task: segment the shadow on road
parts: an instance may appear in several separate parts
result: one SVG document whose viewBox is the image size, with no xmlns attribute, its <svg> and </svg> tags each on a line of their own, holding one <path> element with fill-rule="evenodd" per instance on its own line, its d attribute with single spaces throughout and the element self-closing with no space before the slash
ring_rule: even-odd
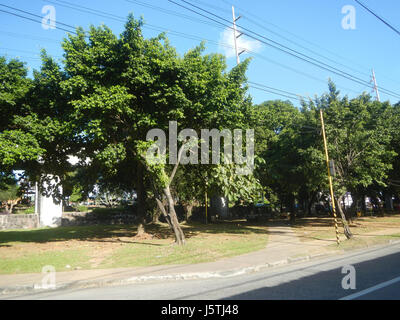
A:
<svg viewBox="0 0 400 320">
<path fill-rule="evenodd" d="M 293 279 L 296 273 L 290 272 L 277 273 L 262 278 L 258 278 L 252 282 L 262 281 L 269 282 L 267 286 L 245 292 L 225 298 L 229 300 L 324 300 L 339 299 L 343 297 L 368 288 L 400 276 L 400 252 L 375 259 L 354 264 L 356 275 L 356 290 L 349 289 L 345 291 L 342 287 L 342 280 L 347 274 L 342 272 L 342 267 L 327 271 L 324 271 L 297 279 Z M 400 300 L 400 292 L 396 295 L 385 296 L 384 299 L 391 300 Z M 313 265 L 310 269 L 311 272 L 318 265 Z M 285 282 L 274 285 L 273 281 L 278 282 Z M 372 292 L 367 298 L 373 298 Z"/>
</svg>

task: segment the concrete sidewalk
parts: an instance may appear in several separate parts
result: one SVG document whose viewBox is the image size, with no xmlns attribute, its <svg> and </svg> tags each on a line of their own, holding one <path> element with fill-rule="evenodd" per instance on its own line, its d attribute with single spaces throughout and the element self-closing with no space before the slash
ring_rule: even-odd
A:
<svg viewBox="0 0 400 320">
<path fill-rule="evenodd" d="M 336 242 L 332 240 L 316 240 L 301 242 L 290 226 L 281 224 L 270 228 L 268 243 L 266 248 L 255 252 L 211 262 L 187 265 L 171 265 L 130 268 L 83 270 L 78 270 L 56 273 L 56 289 L 97 287 L 108 285 L 118 285 L 151 281 L 156 281 L 229 277 L 264 270 L 268 268 L 291 263 L 309 260 L 315 258 L 343 252 L 326 247 Z M 43 291 L 42 284 L 43 274 L 17 274 L 15 275 L 0 275 L 0 294 L 11 294 Z"/>
</svg>

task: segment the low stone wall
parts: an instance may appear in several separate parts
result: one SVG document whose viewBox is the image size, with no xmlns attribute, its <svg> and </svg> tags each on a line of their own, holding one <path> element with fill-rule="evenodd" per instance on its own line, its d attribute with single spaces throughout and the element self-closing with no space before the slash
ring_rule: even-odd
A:
<svg viewBox="0 0 400 320">
<path fill-rule="evenodd" d="M 28 229 L 37 228 L 38 226 L 38 218 L 36 214 L 0 214 L 0 230 L 17 229 Z"/>
<path fill-rule="evenodd" d="M 124 224 L 134 224 L 137 222 L 137 218 L 135 215 L 123 213 L 119 214 L 98 214 L 90 212 L 64 212 L 62 216 L 61 226 L 69 226 L 88 225 L 105 224 L 103 225 Z"/>
<path fill-rule="evenodd" d="M 138 221 L 135 215 L 123 213 L 119 214 L 96 214 L 89 212 L 64 212 L 61 219 L 61 226 L 95 225 L 100 224 L 108 225 L 119 224 L 134 224 Z M 31 229 L 39 227 L 38 220 L 38 216 L 35 214 L 0 214 L 0 230 L 19 229 Z"/>
</svg>

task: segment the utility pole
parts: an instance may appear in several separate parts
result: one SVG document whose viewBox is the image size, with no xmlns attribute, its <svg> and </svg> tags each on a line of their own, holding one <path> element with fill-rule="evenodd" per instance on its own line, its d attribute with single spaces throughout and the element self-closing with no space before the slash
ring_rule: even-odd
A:
<svg viewBox="0 0 400 320">
<path fill-rule="evenodd" d="M 380 102 L 380 97 L 378 88 L 376 78 L 375 76 L 374 69 L 372 69 L 372 78 L 374 85 L 374 90 L 376 94 L 376 100 Z"/>
<path fill-rule="evenodd" d="M 331 197 L 332 209 L 334 217 L 336 236 L 337 244 L 339 245 L 340 244 L 338 227 L 336 211 L 334 194 L 333 187 L 331 172 L 331 167 L 333 167 L 330 162 L 328 153 L 327 142 L 324 124 L 323 113 L 322 108 L 320 111 L 321 124 L 322 128 L 322 132 L 324 144 L 325 153 L 327 168 L 329 182 L 330 192 Z"/>
<path fill-rule="evenodd" d="M 244 53 L 245 51 L 246 50 L 242 50 L 241 52 L 238 51 L 237 40 L 241 35 L 242 37 L 242 33 L 238 32 L 236 26 L 236 21 L 240 19 L 241 16 L 240 16 L 236 18 L 234 8 L 234 6 L 232 6 L 232 14 L 233 22 L 234 40 L 235 51 L 236 57 L 236 61 L 238 65 L 240 62 L 240 57 L 239 59 L 240 54 Z"/>
</svg>

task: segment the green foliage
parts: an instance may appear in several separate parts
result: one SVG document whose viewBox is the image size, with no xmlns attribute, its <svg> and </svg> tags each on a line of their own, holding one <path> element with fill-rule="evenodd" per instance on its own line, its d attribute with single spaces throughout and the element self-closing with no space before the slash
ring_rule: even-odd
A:
<svg viewBox="0 0 400 320">
<path fill-rule="evenodd" d="M 82 190 L 79 186 L 74 186 L 71 194 L 69 200 L 72 202 L 79 202 L 84 200 L 85 198 L 84 194 Z"/>
<path fill-rule="evenodd" d="M 43 151 L 38 142 L 34 136 L 21 130 L 14 121 L 15 117 L 26 113 L 29 108 L 26 104 L 26 96 L 32 85 L 32 81 L 26 77 L 27 71 L 23 63 L 16 60 L 7 61 L 4 57 L 0 57 L 0 112 L 2 116 L 0 120 L 0 172 L 10 172 L 12 168 L 22 162 L 36 159 Z"/>
<path fill-rule="evenodd" d="M 80 27 L 76 35 L 70 34 L 62 43 L 66 63 L 62 67 L 43 50 L 41 69 L 33 71 L 33 79 L 27 78 L 27 70 L 22 62 L 0 58 L 0 110 L 4 116 L 0 120 L 0 186 L 8 184 L 12 170 L 22 169 L 33 182 L 47 173 L 60 178 L 66 195 L 75 202 L 85 198 L 98 185 L 111 200 L 118 198 L 117 194 L 139 190 L 143 197 L 139 197 L 140 202 L 168 187 L 177 201 L 188 203 L 202 202 L 205 192 L 226 196 L 232 202 L 252 202 L 264 191 L 270 204 L 293 205 L 295 201 L 309 204 L 316 200 L 317 194 L 328 189 L 319 114 L 320 109 L 324 113 L 329 153 L 336 165 L 335 189 L 339 195 L 349 191 L 355 194 L 378 194 L 382 191 L 400 193 L 400 110 L 400 106 L 372 101 L 370 96 L 362 95 L 356 98 L 341 97 L 334 84 L 329 82 L 329 92 L 313 100 L 303 101 L 300 109 L 286 101 L 270 101 L 254 106 L 247 92 L 246 72 L 250 59 L 227 71 L 226 58 L 219 54 L 204 54 L 206 46 L 202 43 L 180 56 L 164 34 L 146 40 L 142 33 L 143 22 L 130 15 L 123 31 L 118 37 L 106 26 L 90 27 L 88 38 Z M 146 152 L 152 143 L 145 139 L 149 129 L 157 128 L 168 132 L 169 121 L 177 121 L 178 129 L 193 128 L 200 138 L 200 129 L 254 129 L 256 162 L 253 174 L 247 175 L 238 174 L 236 166 L 228 163 L 203 165 L 179 165 L 173 179 L 174 164 L 170 164 L 171 152 L 168 146 L 160 159 L 146 157 Z M 75 167 L 67 163 L 70 155 L 76 155 L 80 161 Z M 187 141 L 178 141 L 178 150 Z M 199 146 L 201 141 L 191 141 Z"/>
<path fill-rule="evenodd" d="M 60 83 L 61 91 L 71 97 L 72 114 L 71 125 L 82 138 L 84 148 L 77 154 L 82 160 L 89 156 L 93 161 L 85 169 L 88 175 L 93 171 L 92 184 L 103 183 L 127 190 L 138 188 L 138 184 L 147 183 L 147 190 L 160 189 L 171 186 L 181 199 L 189 198 L 186 190 L 193 189 L 195 179 L 182 179 L 170 181 L 170 176 L 174 166 L 168 163 L 169 149 L 165 156 L 166 162 L 154 162 L 144 156 L 150 144 L 146 140 L 146 133 L 153 128 L 168 129 L 169 121 L 177 121 L 179 128 L 192 128 L 200 134 L 200 128 L 248 128 L 246 121 L 247 112 L 252 100 L 246 95 L 245 73 L 249 59 L 227 73 L 225 58 L 218 54 L 203 55 L 205 48 L 203 43 L 180 57 L 163 34 L 155 38 L 145 39 L 142 34 L 142 22 L 130 16 L 123 32 L 118 38 L 106 27 L 91 27 L 88 41 L 79 30 L 77 35 L 70 35 L 62 44 L 66 56 L 65 71 L 68 77 Z M 197 175 L 204 176 L 211 168 L 207 166 L 198 170 Z M 238 183 L 237 190 L 242 190 L 242 178 L 236 178 L 232 183 Z M 178 170 L 190 175 L 189 170 L 180 166 Z M 141 173 L 139 168 L 145 168 L 145 175 Z M 241 191 L 240 195 L 247 195 L 246 191 Z"/>
<path fill-rule="evenodd" d="M 88 207 L 83 205 L 79 205 L 75 208 L 80 212 L 86 212 L 88 211 Z"/>
<path fill-rule="evenodd" d="M 209 179 L 211 194 L 220 194 L 226 196 L 231 204 L 240 200 L 246 203 L 251 203 L 255 201 L 263 191 L 260 183 L 253 174 L 238 174 L 238 165 L 233 164 L 217 165 L 211 169 L 210 179 Z"/>
<path fill-rule="evenodd" d="M 391 106 L 387 103 L 382 103 L 371 100 L 370 96 L 363 95 L 349 101 L 347 97 L 340 99 L 335 86 L 331 83 L 329 93 L 316 100 L 316 108 L 324 110 L 325 126 L 328 139 L 328 147 L 330 158 L 335 160 L 337 175 L 334 179 L 337 191 L 342 194 L 348 191 L 354 191 L 376 184 L 385 188 L 388 171 L 392 168 L 392 162 L 396 154 L 390 146 L 391 136 L 387 121 L 391 111 Z M 312 104 L 310 108 L 311 112 L 316 111 Z"/>
<path fill-rule="evenodd" d="M 3 168 L 11 168 L 16 164 L 24 161 L 33 160 L 37 159 L 38 155 L 42 153 L 45 149 L 40 148 L 39 144 L 33 135 L 29 134 L 17 129 L 18 130 L 7 130 L 0 133 L 0 163 Z"/>
<path fill-rule="evenodd" d="M 256 139 L 263 141 L 257 145 L 256 153 L 264 159 L 265 163 L 260 165 L 256 173 L 264 187 L 271 188 L 272 194 L 278 195 L 281 203 L 290 206 L 294 204 L 295 199 L 302 204 L 304 200 L 309 204 L 316 199 L 318 192 L 328 192 L 325 158 L 321 133 L 320 110 L 323 110 L 328 143 L 329 157 L 335 161 L 337 174 L 334 178 L 336 193 L 339 197 L 349 190 L 354 195 L 371 192 L 370 188 L 383 190 L 387 187 L 389 175 L 395 174 L 391 167 L 399 161 L 393 140 L 397 135 L 395 109 L 387 103 L 372 101 L 370 96 L 363 95 L 351 100 L 346 97 L 341 98 L 334 84 L 330 81 L 328 93 L 307 102 L 303 102 L 300 111 L 289 103 L 278 101 L 268 101 L 254 108 L 251 119 L 256 127 Z"/>
<path fill-rule="evenodd" d="M 5 186 L 3 189 L 0 189 L 0 201 L 3 202 L 4 202 L 17 199 L 19 198 L 21 194 L 19 186 L 16 183 Z"/>
</svg>

